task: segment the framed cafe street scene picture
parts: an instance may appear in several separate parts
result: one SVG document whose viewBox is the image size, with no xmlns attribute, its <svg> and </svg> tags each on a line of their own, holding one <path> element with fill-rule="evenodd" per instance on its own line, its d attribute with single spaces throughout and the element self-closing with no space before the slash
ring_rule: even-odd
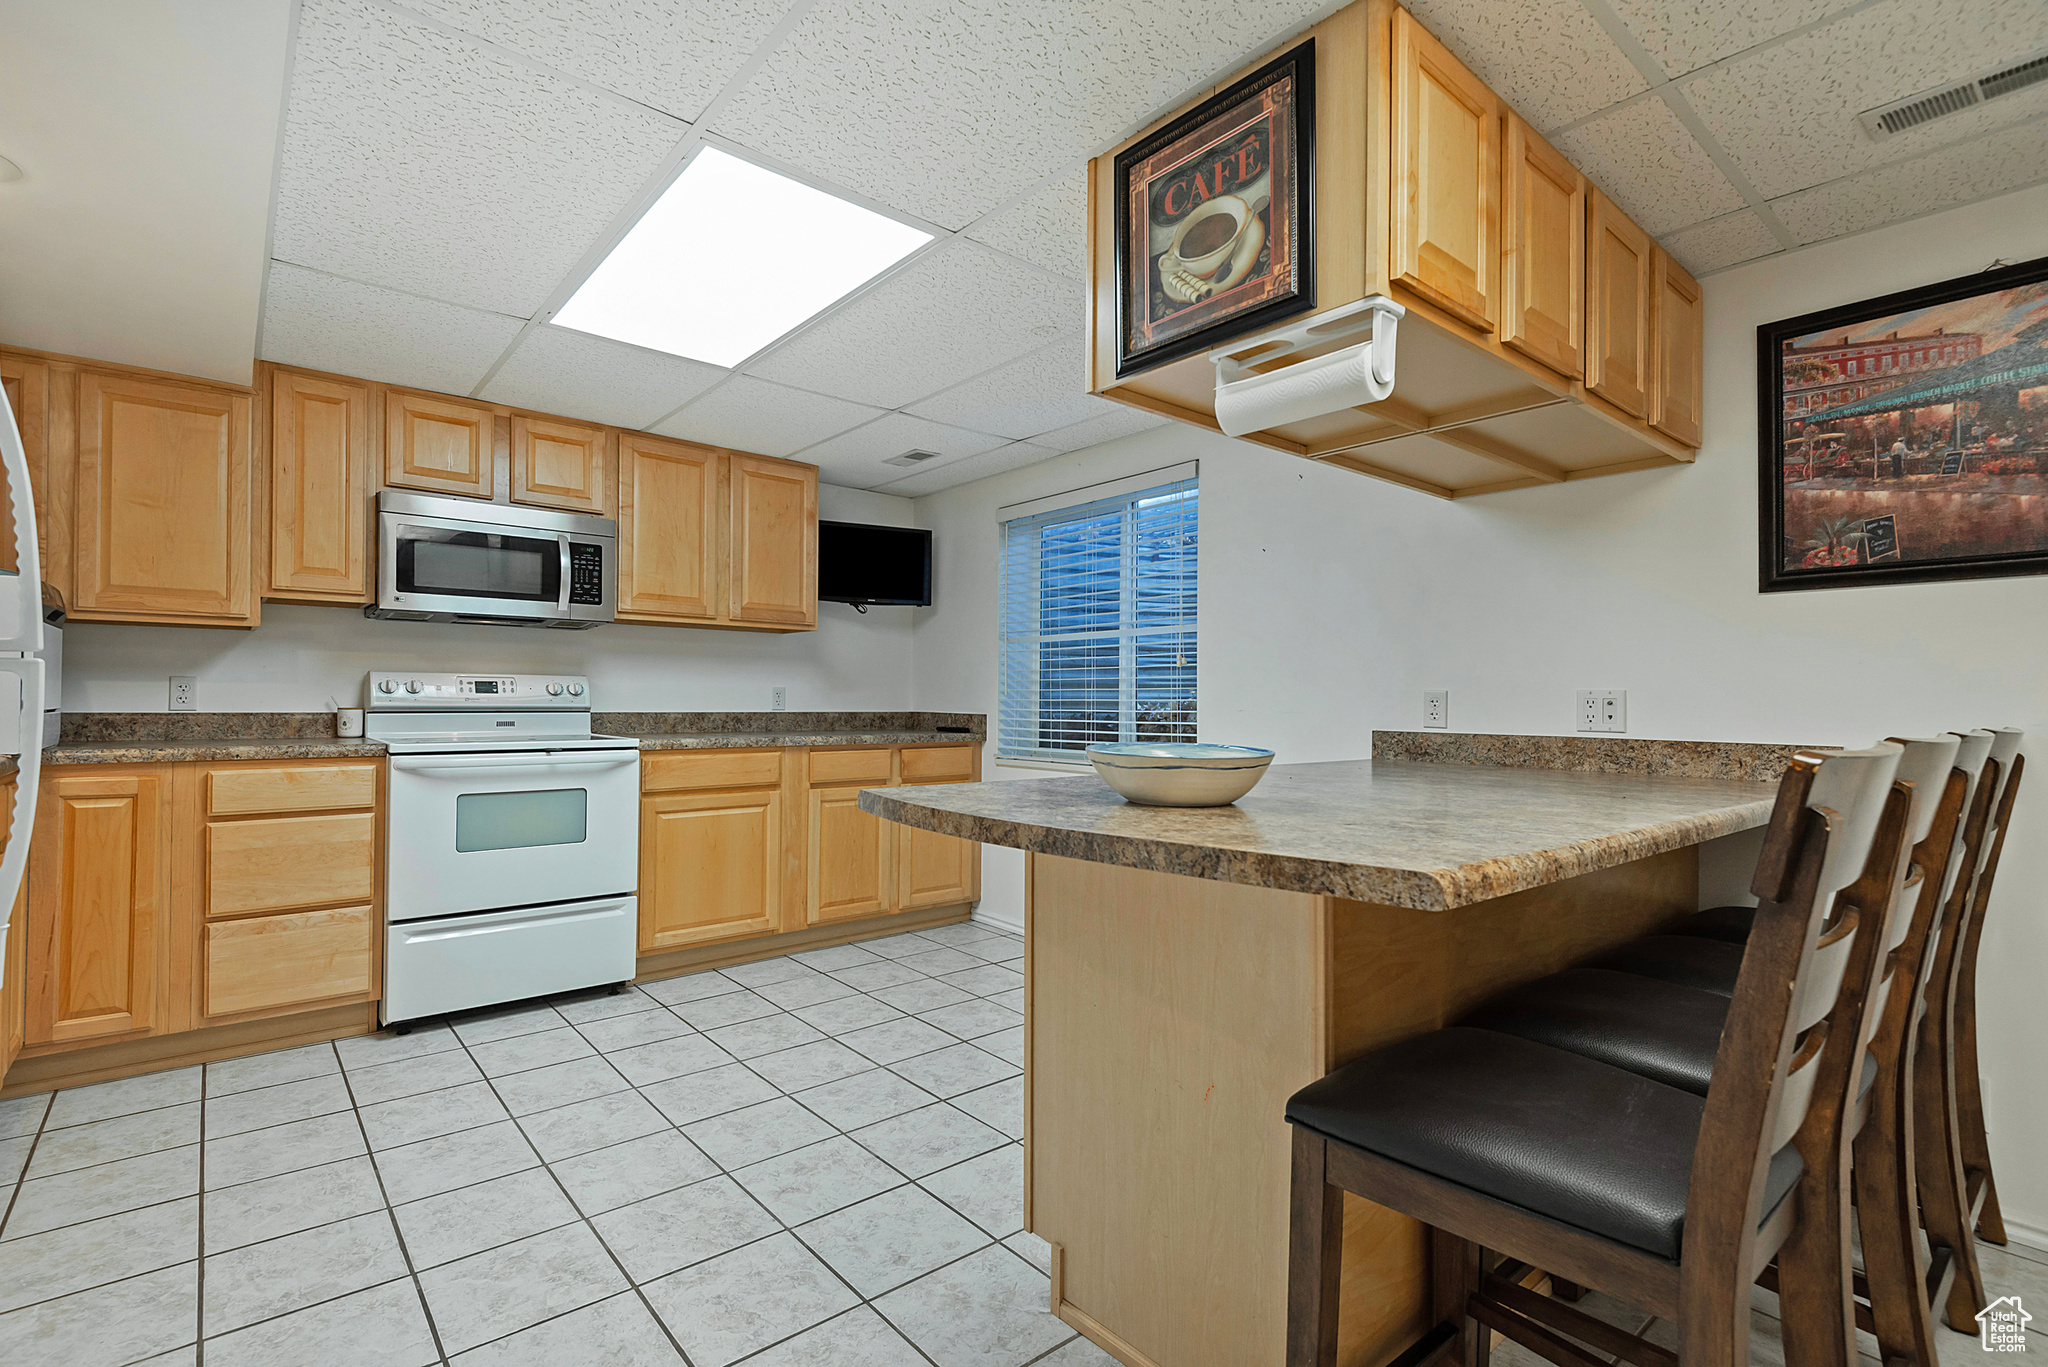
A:
<svg viewBox="0 0 2048 1367">
<path fill-rule="evenodd" d="M 1139 141 L 1116 158 L 1114 172 L 1118 293 L 1117 376 L 1182 357 L 1313 306 L 1314 41 L 1304 42 L 1212 99 Z"/>
<path fill-rule="evenodd" d="M 2048 257 L 1759 327 L 1761 589 L 1765 592 L 1879 583 L 2048 573 Z"/>
</svg>

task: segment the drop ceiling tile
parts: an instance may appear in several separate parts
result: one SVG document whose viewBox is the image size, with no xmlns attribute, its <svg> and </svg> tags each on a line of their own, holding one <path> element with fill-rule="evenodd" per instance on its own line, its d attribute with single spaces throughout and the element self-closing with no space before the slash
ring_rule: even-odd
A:
<svg viewBox="0 0 2048 1367">
<path fill-rule="evenodd" d="M 522 320 L 420 298 L 273 261 L 265 297 L 261 359 L 445 393 L 468 394 L 522 328 Z"/>
<path fill-rule="evenodd" d="M 690 122 L 735 74 L 790 7 L 787 0 L 688 0 L 664 4 L 641 0 L 408 0 L 409 7 L 472 35 L 511 48 L 536 61 Z"/>
<path fill-rule="evenodd" d="M 920 470 L 905 478 L 874 487 L 893 495 L 904 497 L 920 497 L 1053 458 L 1059 452 L 1031 443 L 1013 442 L 982 454 L 957 459 L 942 465 Z"/>
<path fill-rule="evenodd" d="M 1083 165 L 1019 203 L 977 221 L 965 232 L 966 237 L 1021 258 L 1043 269 L 1076 281 L 1086 281 L 1086 169 Z"/>
<path fill-rule="evenodd" d="M 820 466 L 821 476 L 830 482 L 868 487 L 889 481 L 916 468 L 885 465 L 884 461 L 914 449 L 938 452 L 941 459 L 979 454 L 1004 444 L 1002 438 L 964 430 L 901 413 L 889 413 L 862 426 L 830 438 L 797 453 L 799 459 Z"/>
<path fill-rule="evenodd" d="M 730 374 L 726 369 L 601 338 L 571 329 L 542 324 L 527 334 L 480 396 L 490 401 L 630 428 L 643 428 Z"/>
<path fill-rule="evenodd" d="M 686 129 L 675 120 L 493 54 L 470 41 L 364 0 L 307 0 L 301 11 L 273 222 L 274 257 L 494 312 L 531 316 L 619 212 L 645 185 Z"/>
<path fill-rule="evenodd" d="M 912 406 L 910 412 L 959 426 L 1012 438 L 1025 438 L 1114 410 L 1119 406 L 1085 392 L 1085 342 L 1077 335 L 965 382 Z"/>
<path fill-rule="evenodd" d="M 2048 84 L 2008 95 L 1880 141 L 1869 140 L 1856 120 L 1859 113 L 1978 73 L 2048 44 L 2048 5 L 2036 0 L 1888 0 L 1727 64 L 1684 86 L 1685 96 L 1758 192 L 1771 199 L 1880 165 L 1910 159 L 1946 144 L 2048 112 Z"/>
<path fill-rule="evenodd" d="M 1609 0 L 1621 19 L 1670 76 L 1675 77 L 1736 54 L 1833 13 L 1852 7 L 1858 0 Z"/>
<path fill-rule="evenodd" d="M 1421 23 L 1536 128 L 1551 129 L 1583 117 L 1648 88 L 1648 83 L 1579 0 L 1415 0 L 1407 6 Z"/>
<path fill-rule="evenodd" d="M 2048 178 L 2048 120 L 2036 120 L 1922 156 L 1802 191 L 1772 202 L 1772 207 L 1801 243 L 1815 242 L 1977 200 Z"/>
<path fill-rule="evenodd" d="M 1688 271 L 1697 276 L 1781 250 L 1781 243 L 1754 210 L 1745 209 L 1740 212 L 1689 227 L 1663 237 L 1660 244 Z"/>
<path fill-rule="evenodd" d="M 1589 121 L 1556 138 L 1557 147 L 1652 236 L 1744 207 L 1746 201 L 1663 100 L 1651 96 Z"/>
<path fill-rule="evenodd" d="M 1075 4 L 1068 0 L 990 0 L 970 5 L 948 0 L 824 0 L 809 11 L 729 106 L 710 120 L 715 131 L 745 145 L 955 230 L 1034 184 L 1061 164 L 1115 142 L 1151 113 L 1171 105 L 1334 6 L 1330 0 L 1184 0 L 1176 4 Z"/>
<path fill-rule="evenodd" d="M 1118 404 L 1113 411 L 1070 426 L 1034 436 L 1030 444 L 1058 452 L 1067 452 L 1093 446 L 1163 425 L 1169 420 L 1141 410 Z"/>
<path fill-rule="evenodd" d="M 771 456 L 788 456 L 818 442 L 876 418 L 882 410 L 741 375 L 735 375 L 698 398 L 653 430 L 661 434 Z"/>
<path fill-rule="evenodd" d="M 1021 262 L 968 241 L 956 239 L 906 266 L 902 271 L 772 351 L 747 369 L 752 374 L 884 408 L 899 408 L 1002 363 L 1080 325 L 1085 296 L 1080 284 L 1051 277 Z"/>
</svg>

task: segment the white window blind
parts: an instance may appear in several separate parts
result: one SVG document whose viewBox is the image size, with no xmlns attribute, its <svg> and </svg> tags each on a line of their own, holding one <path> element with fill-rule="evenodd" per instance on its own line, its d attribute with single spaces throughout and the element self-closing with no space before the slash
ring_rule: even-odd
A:
<svg viewBox="0 0 2048 1367">
<path fill-rule="evenodd" d="M 1198 482 L 1191 468 L 1185 477 L 1004 521 L 999 644 L 998 756 L 1006 758 L 1083 764 L 1082 750 L 1091 743 L 1196 740 Z"/>
</svg>

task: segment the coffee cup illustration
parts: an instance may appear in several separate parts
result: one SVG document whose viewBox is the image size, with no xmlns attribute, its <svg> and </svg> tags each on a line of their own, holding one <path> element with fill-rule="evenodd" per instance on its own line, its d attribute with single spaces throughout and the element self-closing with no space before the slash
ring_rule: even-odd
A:
<svg viewBox="0 0 2048 1367">
<path fill-rule="evenodd" d="M 1163 289 L 1179 303 L 1193 303 L 1241 282 L 1256 262 L 1265 241 L 1265 225 L 1258 215 L 1269 201 L 1265 193 L 1248 200 L 1235 195 L 1215 196 L 1188 214 L 1177 227 L 1159 265 Z"/>
</svg>

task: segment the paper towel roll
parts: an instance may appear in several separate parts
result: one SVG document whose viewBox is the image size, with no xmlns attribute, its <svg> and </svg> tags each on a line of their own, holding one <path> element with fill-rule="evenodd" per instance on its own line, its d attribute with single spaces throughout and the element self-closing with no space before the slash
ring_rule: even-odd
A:
<svg viewBox="0 0 2048 1367">
<path fill-rule="evenodd" d="M 1383 400 L 1393 391 L 1392 367 L 1388 364 L 1386 380 L 1376 378 L 1372 359 L 1373 343 L 1369 341 L 1276 370 L 1218 384 L 1214 395 L 1217 424 L 1226 435 L 1236 436 Z"/>
</svg>

